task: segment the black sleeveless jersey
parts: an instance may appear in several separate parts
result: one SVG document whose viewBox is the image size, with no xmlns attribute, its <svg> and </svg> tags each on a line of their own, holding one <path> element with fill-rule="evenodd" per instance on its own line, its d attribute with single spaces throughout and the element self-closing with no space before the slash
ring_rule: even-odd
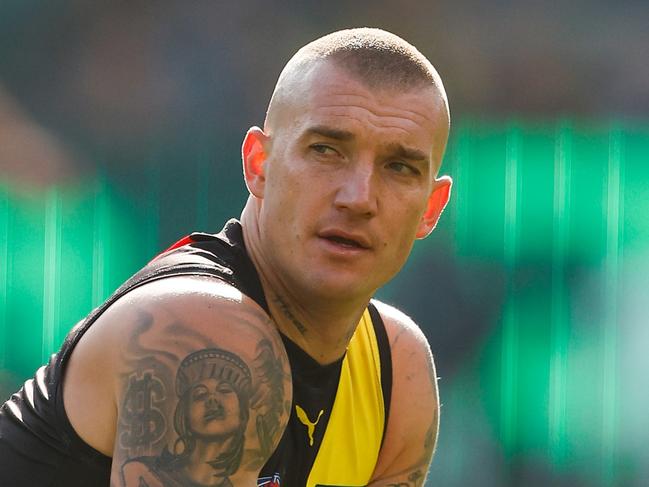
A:
<svg viewBox="0 0 649 487">
<path fill-rule="evenodd" d="M 63 406 L 62 377 L 72 351 L 85 332 L 109 306 L 132 289 L 151 281 L 175 275 L 201 275 L 212 276 L 233 285 L 269 312 L 258 275 L 245 250 L 241 226 L 236 220 L 230 220 L 219 235 L 195 233 L 182 240 L 155 259 L 120 287 L 111 297 L 71 330 L 59 351 L 0 408 L 0 486 L 23 487 L 109 487 L 111 459 L 91 447 L 77 435 L 68 419 Z M 390 352 L 384 325 L 375 307 L 370 304 L 359 324 L 344 357 L 332 364 L 321 366 L 286 337 L 282 336 L 290 362 L 294 393 L 291 418 L 278 447 L 260 473 L 258 486 L 366 485 L 373 471 L 388 418 L 392 377 Z"/>
</svg>

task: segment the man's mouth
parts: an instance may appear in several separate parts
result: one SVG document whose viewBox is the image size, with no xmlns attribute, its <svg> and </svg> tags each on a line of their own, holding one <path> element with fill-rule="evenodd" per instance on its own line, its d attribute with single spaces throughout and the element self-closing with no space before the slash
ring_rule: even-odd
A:
<svg viewBox="0 0 649 487">
<path fill-rule="evenodd" d="M 369 240 L 365 237 L 361 235 L 357 235 L 338 230 L 326 230 L 319 233 L 319 237 L 342 247 L 353 249 L 369 249 L 370 245 Z"/>
<path fill-rule="evenodd" d="M 365 248 L 358 242 L 354 240 L 346 238 L 335 236 L 325 237 L 324 238 L 330 241 L 346 247 L 354 248 L 358 248 L 360 249 Z"/>
</svg>

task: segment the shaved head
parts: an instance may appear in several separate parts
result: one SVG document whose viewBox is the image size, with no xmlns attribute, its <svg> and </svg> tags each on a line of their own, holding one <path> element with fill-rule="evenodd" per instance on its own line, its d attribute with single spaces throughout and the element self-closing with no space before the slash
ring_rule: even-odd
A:
<svg viewBox="0 0 649 487">
<path fill-rule="evenodd" d="M 435 69 L 425 56 L 412 45 L 403 39 L 384 30 L 373 28 L 358 28 L 338 31 L 319 38 L 302 47 L 288 62 L 280 78 L 295 71 L 299 71 L 309 65 L 322 60 L 333 60 L 363 80 L 369 87 L 374 88 L 387 85 L 392 87 L 406 89 L 430 83 L 441 86 L 441 80 Z"/>
</svg>

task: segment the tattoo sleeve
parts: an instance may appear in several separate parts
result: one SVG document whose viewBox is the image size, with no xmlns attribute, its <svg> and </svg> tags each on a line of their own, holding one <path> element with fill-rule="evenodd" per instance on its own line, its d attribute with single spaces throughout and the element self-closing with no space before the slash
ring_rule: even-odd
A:
<svg viewBox="0 0 649 487">
<path fill-rule="evenodd" d="M 290 409 L 290 374 L 286 357 L 267 317 L 260 311 L 251 314 L 249 309 L 244 312 L 221 315 L 214 326 L 219 332 L 214 334 L 211 327 L 177 319 L 161 322 L 149 314 L 141 313 L 124 350 L 114 462 L 111 484 L 123 487 L 232 486 L 236 476 L 256 474 L 274 450 L 283 432 Z M 225 319 L 237 321 L 229 326 Z"/>
</svg>

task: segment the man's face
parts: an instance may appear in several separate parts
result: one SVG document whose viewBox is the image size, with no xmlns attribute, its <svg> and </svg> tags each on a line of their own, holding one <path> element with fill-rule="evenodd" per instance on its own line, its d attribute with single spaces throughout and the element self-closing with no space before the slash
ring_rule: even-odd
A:
<svg viewBox="0 0 649 487">
<path fill-rule="evenodd" d="M 211 378 L 202 380 L 194 385 L 190 391 L 189 412 L 189 428 L 197 437 L 221 437 L 228 436 L 236 432 L 241 426 L 240 405 L 238 396 L 229 382 Z"/>
<path fill-rule="evenodd" d="M 269 136 L 266 151 L 264 192 L 260 215 L 261 246 L 272 270 L 289 289 L 300 290 L 322 297 L 353 297 L 368 296 L 395 275 L 404 263 L 421 228 L 421 220 L 434 184 L 434 163 L 431 159 L 441 154 L 448 130 L 448 119 L 441 99 L 432 87 L 419 88 L 408 91 L 370 89 L 345 71 L 329 63 L 319 63 L 294 93 L 290 102 L 282 105 L 266 129 Z"/>
</svg>

